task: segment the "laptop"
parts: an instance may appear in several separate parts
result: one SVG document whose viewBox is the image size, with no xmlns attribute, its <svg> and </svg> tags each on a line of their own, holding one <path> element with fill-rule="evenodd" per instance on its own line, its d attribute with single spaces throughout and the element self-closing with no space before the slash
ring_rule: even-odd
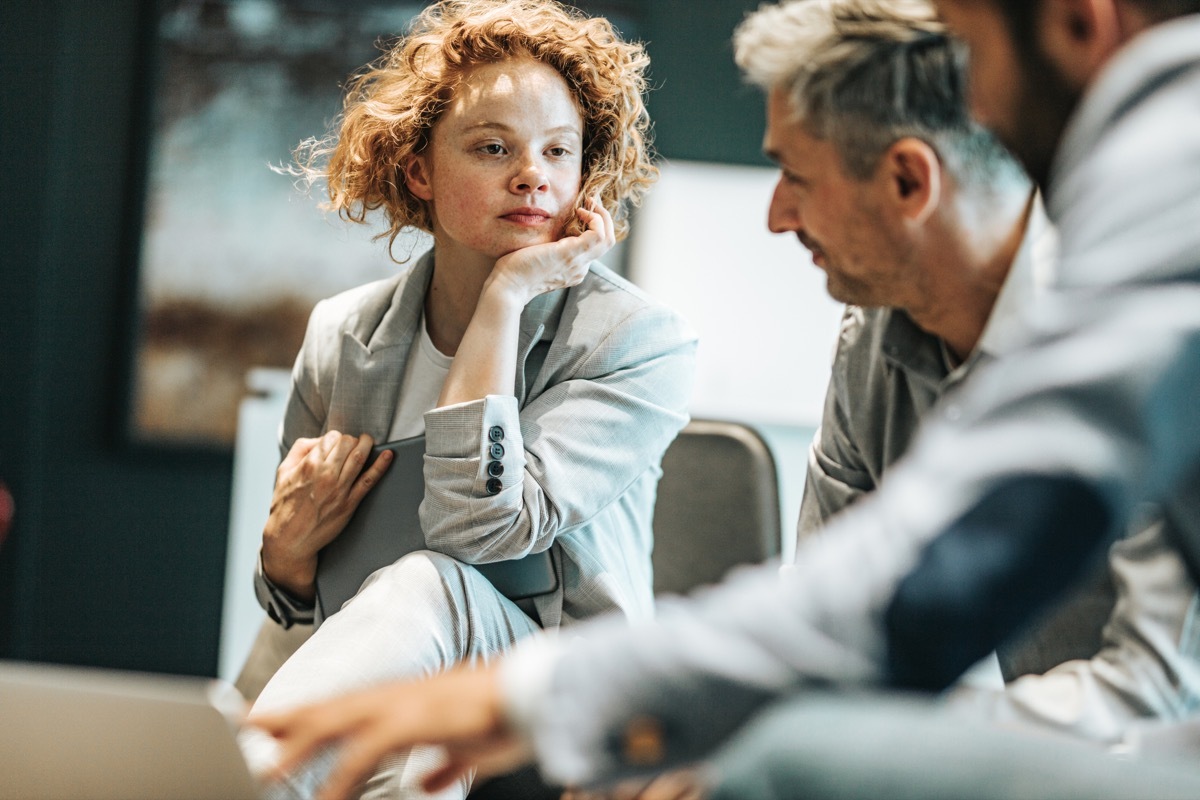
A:
<svg viewBox="0 0 1200 800">
<path fill-rule="evenodd" d="M 369 575 L 410 552 L 427 548 L 419 517 L 419 507 L 424 495 L 425 436 L 419 436 L 375 446 L 368 460 L 368 466 L 384 449 L 393 451 L 394 461 L 378 484 L 365 496 L 342 532 L 320 552 L 316 579 L 318 621 L 335 613 L 356 593 Z M 559 582 L 550 551 L 546 550 L 520 559 L 477 565 L 478 571 L 509 599 L 522 600 L 555 591 Z"/>
<path fill-rule="evenodd" d="M 195 800 L 206 797 L 227 800 L 258 800 L 260 793 L 235 741 L 235 733 L 246 706 L 233 686 L 213 679 L 134 673 L 16 662 L 0 662 L 0 800 Z"/>
</svg>

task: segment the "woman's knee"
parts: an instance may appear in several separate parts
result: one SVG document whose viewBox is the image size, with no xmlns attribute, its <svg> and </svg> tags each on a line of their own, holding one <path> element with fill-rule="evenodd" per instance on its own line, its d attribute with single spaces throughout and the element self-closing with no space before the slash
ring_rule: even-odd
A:
<svg viewBox="0 0 1200 800">
<path fill-rule="evenodd" d="M 360 589 L 360 593 L 369 589 L 373 592 L 398 593 L 411 597 L 418 595 L 454 598 L 465 594 L 470 580 L 468 573 L 473 568 L 445 554 L 428 550 L 419 550 L 407 554 L 391 564 L 381 568 L 367 578 Z"/>
</svg>

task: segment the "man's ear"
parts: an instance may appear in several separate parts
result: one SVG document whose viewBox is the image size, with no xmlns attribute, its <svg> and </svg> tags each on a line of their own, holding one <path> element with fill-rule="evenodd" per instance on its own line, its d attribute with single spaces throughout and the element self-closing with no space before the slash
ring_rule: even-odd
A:
<svg viewBox="0 0 1200 800">
<path fill-rule="evenodd" d="M 928 143 L 913 137 L 905 137 L 892 144 L 885 153 L 880 166 L 881 176 L 887 183 L 887 191 L 905 219 L 917 223 L 923 223 L 939 205 L 942 188 L 941 162 L 936 152 Z"/>
<path fill-rule="evenodd" d="M 428 160 L 425 154 L 418 154 L 409 157 L 403 168 L 403 172 L 406 186 L 416 197 L 427 202 L 433 200 L 433 190 Z"/>
<path fill-rule="evenodd" d="M 1127 37 L 1123 33 L 1117 0 L 1042 0 L 1035 22 L 1039 48 L 1046 58 L 1074 89 L 1082 89 Z"/>
</svg>

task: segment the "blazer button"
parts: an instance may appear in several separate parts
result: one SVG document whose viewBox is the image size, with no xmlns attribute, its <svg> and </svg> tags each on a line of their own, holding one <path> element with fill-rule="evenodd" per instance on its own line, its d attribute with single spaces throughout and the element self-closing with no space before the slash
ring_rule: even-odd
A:
<svg viewBox="0 0 1200 800">
<path fill-rule="evenodd" d="M 502 482 L 499 478 L 493 477 L 486 482 L 486 489 L 489 495 L 494 495 L 499 494 L 503 487 Z"/>
<path fill-rule="evenodd" d="M 489 448 L 489 455 L 494 459 L 500 459 L 504 456 L 505 452 L 503 445 L 499 442 L 493 442 Z"/>
<path fill-rule="evenodd" d="M 494 478 L 500 477 L 504 472 L 504 465 L 499 461 L 491 461 L 488 465 L 487 470 L 488 474 Z"/>
<path fill-rule="evenodd" d="M 498 442 L 504 438 L 504 432 L 502 427 L 497 425 L 490 428 L 488 433 L 489 439 L 493 442 Z"/>
</svg>

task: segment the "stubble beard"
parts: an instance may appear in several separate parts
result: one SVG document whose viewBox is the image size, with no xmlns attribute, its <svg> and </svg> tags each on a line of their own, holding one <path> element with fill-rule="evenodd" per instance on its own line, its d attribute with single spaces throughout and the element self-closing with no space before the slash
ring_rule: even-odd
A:
<svg viewBox="0 0 1200 800">
<path fill-rule="evenodd" d="M 1005 131 L 996 131 L 997 137 L 1022 163 L 1026 171 L 1043 191 L 1047 190 L 1064 131 L 1080 100 L 1082 92 L 1070 85 L 1060 72 L 1038 48 L 1036 31 L 1024 29 L 1031 20 L 1023 20 L 1013 25 L 1012 32 L 1016 47 L 1020 74 L 1016 76 L 1018 91 L 1015 106 L 1012 110 L 1014 118 Z"/>
</svg>

